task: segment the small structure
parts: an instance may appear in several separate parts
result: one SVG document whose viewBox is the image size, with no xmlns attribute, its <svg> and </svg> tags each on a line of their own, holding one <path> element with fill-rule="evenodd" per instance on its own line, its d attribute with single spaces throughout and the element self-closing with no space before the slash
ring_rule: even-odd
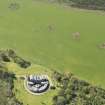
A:
<svg viewBox="0 0 105 105">
<path fill-rule="evenodd" d="M 49 89 L 50 85 L 50 83 L 48 79 L 48 76 L 46 75 L 31 75 L 27 77 L 26 80 L 26 87 L 28 90 L 29 91 L 34 94 L 39 94 L 45 92 Z"/>
</svg>

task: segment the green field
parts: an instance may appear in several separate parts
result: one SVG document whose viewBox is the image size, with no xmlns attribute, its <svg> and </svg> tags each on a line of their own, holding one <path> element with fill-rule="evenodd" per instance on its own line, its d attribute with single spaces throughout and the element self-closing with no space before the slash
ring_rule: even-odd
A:
<svg viewBox="0 0 105 105">
<path fill-rule="evenodd" d="M 17 78 L 14 82 L 15 84 L 14 91 L 18 100 L 22 102 L 23 102 L 24 105 L 42 105 L 42 103 L 46 103 L 46 105 L 52 105 L 52 101 L 53 95 L 54 97 L 57 93 L 57 90 L 49 90 L 45 93 L 41 95 L 37 96 L 31 94 L 25 89 L 24 84 L 24 80 L 23 80 L 19 78 L 27 75 L 36 74 L 43 74 L 41 75 L 45 74 L 49 76 L 49 79 L 51 79 L 52 72 L 48 69 L 39 65 L 33 65 L 27 69 L 23 69 L 16 65 L 17 64 L 12 63 L 8 63 L 7 66 L 9 71 L 15 73 Z M 53 82 L 52 82 L 53 84 L 55 83 Z"/>
<path fill-rule="evenodd" d="M 104 13 L 97 11 L 82 10 L 74 9 L 62 6 L 55 4 L 46 3 L 42 2 L 37 2 L 34 0 L 1 0 L 0 3 L 0 48 L 11 48 L 17 51 L 18 55 L 19 55 L 31 61 L 36 64 L 40 64 L 48 68 L 58 69 L 59 70 L 72 72 L 80 78 L 84 79 L 96 85 L 98 85 L 105 88 L 105 51 L 104 49 L 100 49 L 96 46 L 101 43 L 105 42 L 105 13 Z M 74 41 L 71 34 L 75 32 L 79 32 L 81 34 L 80 39 L 79 41 L 75 40 Z M 18 9 L 10 9 L 9 7 L 11 3 L 15 3 L 15 2 L 19 4 L 20 5 Z M 52 28 L 52 30 L 49 30 L 50 25 Z"/>
</svg>

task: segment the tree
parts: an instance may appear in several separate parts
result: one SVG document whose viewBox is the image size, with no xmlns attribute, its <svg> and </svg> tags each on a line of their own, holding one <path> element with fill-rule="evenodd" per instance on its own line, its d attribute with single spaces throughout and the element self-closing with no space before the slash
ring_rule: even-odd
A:
<svg viewBox="0 0 105 105">
<path fill-rule="evenodd" d="M 57 104 L 55 105 L 66 105 L 67 103 L 66 97 L 65 99 L 63 96 L 58 96 L 57 99 Z"/>
</svg>

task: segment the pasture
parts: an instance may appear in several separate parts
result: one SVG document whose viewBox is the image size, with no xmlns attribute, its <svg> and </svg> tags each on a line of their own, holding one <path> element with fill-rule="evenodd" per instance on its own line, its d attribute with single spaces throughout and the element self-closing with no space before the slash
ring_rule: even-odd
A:
<svg viewBox="0 0 105 105">
<path fill-rule="evenodd" d="M 103 43 L 105 42 L 105 13 L 98 11 L 80 10 L 66 7 L 55 4 L 46 3 L 42 2 L 37 2 L 34 0 L 7 0 L 1 0 L 0 3 L 0 48 L 11 48 L 15 50 L 18 54 L 19 55 L 29 60 L 33 63 L 42 65 L 47 68 L 56 69 L 63 72 L 66 71 L 72 72 L 80 78 L 90 82 L 91 83 L 102 87 L 105 88 L 105 49 L 103 48 L 99 48 L 98 46 Z M 78 33 L 80 34 L 79 39 L 72 38 L 74 33 Z M 25 97 L 21 96 L 23 99 L 24 97 L 26 101 L 30 97 Z M 16 83 L 16 87 L 18 85 L 17 81 Z M 32 103 L 28 105 L 34 105 Z M 20 91 L 23 92 L 26 94 L 24 91 Z M 17 69 L 16 74 L 18 71 Z"/>
</svg>

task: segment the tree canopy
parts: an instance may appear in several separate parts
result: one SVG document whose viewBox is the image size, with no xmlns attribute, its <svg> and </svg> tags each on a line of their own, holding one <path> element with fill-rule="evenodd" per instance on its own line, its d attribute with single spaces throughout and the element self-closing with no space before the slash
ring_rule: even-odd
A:
<svg viewBox="0 0 105 105">
<path fill-rule="evenodd" d="M 61 3 L 63 2 L 66 3 L 71 6 L 82 8 L 92 9 L 105 10 L 105 0 L 56 0 Z"/>
</svg>

